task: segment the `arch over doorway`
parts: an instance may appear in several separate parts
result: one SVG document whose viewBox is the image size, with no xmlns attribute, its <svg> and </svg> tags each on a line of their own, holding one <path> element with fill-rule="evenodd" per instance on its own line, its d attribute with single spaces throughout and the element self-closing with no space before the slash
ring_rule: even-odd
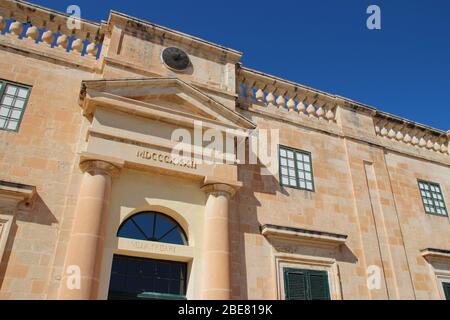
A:
<svg viewBox="0 0 450 320">
<path fill-rule="evenodd" d="M 159 242 L 181 245 L 188 245 L 188 240 L 186 234 L 182 227 L 172 218 L 159 212 L 151 211 L 147 211 L 145 212 L 141 212 L 133 215 L 124 221 L 120 226 L 117 233 L 118 238 L 119 237 L 139 240 Z"/>
</svg>

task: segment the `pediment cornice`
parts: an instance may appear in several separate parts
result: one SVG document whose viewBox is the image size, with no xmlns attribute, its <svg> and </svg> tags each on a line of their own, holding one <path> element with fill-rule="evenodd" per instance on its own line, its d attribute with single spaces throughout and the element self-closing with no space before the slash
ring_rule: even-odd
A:
<svg viewBox="0 0 450 320">
<path fill-rule="evenodd" d="M 91 80 L 83 81 L 80 96 L 80 104 L 83 108 L 85 115 L 93 114 L 97 106 L 112 107 L 127 112 L 131 112 L 142 116 L 153 117 L 163 120 L 183 122 L 196 120 L 208 122 L 227 128 L 242 129 L 252 129 L 257 126 L 251 121 L 235 111 L 228 108 L 224 105 L 198 89 L 182 80 L 174 77 L 156 77 L 152 78 L 131 79 Z M 168 107 L 159 103 L 161 99 L 170 99 L 175 101 L 171 104 L 179 104 L 175 107 Z M 188 105 L 188 109 L 182 107 Z"/>
</svg>

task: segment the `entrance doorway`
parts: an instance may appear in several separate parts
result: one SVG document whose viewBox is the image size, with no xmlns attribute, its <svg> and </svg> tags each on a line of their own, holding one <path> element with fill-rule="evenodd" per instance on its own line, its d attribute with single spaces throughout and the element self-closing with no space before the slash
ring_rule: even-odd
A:
<svg viewBox="0 0 450 320">
<path fill-rule="evenodd" d="M 184 300 L 186 293 L 186 279 L 187 263 L 160 260 L 148 259 L 114 255 L 108 297 L 109 300 L 126 300 L 157 299 Z"/>
<path fill-rule="evenodd" d="M 162 299 L 166 299 L 175 300 L 186 299 L 187 273 L 187 263 L 175 261 L 151 259 L 142 257 L 134 257 L 116 254 L 113 257 L 108 296 L 109 300 Z M 130 217 L 122 223 L 118 229 L 117 237 L 121 238 L 164 243 L 183 246 L 188 244 L 188 240 L 184 231 L 180 225 L 172 218 L 162 213 L 149 211 L 136 214 Z"/>
</svg>

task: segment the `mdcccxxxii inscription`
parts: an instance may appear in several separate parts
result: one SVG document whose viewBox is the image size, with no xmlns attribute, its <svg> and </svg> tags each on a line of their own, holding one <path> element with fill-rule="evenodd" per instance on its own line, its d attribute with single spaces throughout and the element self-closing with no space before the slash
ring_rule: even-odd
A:
<svg viewBox="0 0 450 320">
<path fill-rule="evenodd" d="M 197 169 L 197 163 L 191 159 L 186 159 L 182 157 L 174 157 L 171 155 L 165 155 L 160 153 L 142 150 L 138 150 L 140 151 L 137 151 L 137 157 L 142 159 L 149 160 L 156 162 L 164 163 L 182 167 L 184 167 L 192 169 Z"/>
</svg>

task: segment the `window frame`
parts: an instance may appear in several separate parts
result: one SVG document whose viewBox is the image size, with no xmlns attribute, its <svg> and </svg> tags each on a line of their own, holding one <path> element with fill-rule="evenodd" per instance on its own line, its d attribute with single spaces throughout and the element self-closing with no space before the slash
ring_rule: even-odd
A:
<svg viewBox="0 0 450 320">
<path fill-rule="evenodd" d="M 308 151 L 294 148 L 279 144 L 278 147 L 278 159 L 279 181 L 281 186 L 289 188 L 311 192 L 315 192 L 316 191 L 314 179 L 313 162 L 312 153 Z M 282 179 L 282 173 L 281 168 L 282 170 L 281 159 L 281 149 L 292 151 L 294 152 L 294 162 L 295 170 L 296 186 L 287 185 L 283 184 Z M 305 188 L 300 187 L 299 181 L 300 179 L 298 175 L 297 153 L 301 153 L 309 156 L 310 162 L 310 168 L 312 188 L 311 190 L 305 187 Z M 307 171 L 301 170 L 305 172 Z M 306 179 L 302 179 L 306 181 Z"/>
<path fill-rule="evenodd" d="M 16 82 L 3 79 L 0 79 L 0 84 L 2 84 L 2 86 L 0 89 L 0 106 L 1 104 L 1 100 L 2 100 L 5 93 L 6 88 L 8 84 L 21 88 L 29 90 L 28 91 L 26 98 L 24 98 L 24 105 L 21 111 L 22 111 L 20 117 L 17 122 L 17 126 L 16 129 L 0 128 L 0 131 L 14 132 L 18 133 L 21 126 L 21 124 L 29 101 L 30 95 L 31 97 L 32 86 L 30 85 L 23 84 Z"/>
<path fill-rule="evenodd" d="M 417 183 L 419 191 L 419 193 L 423 207 L 425 213 L 431 215 L 448 218 L 449 216 L 448 208 L 446 204 L 446 201 L 445 196 L 440 184 L 438 183 L 433 182 L 421 179 L 417 179 Z M 420 187 L 420 183 L 430 186 L 438 187 L 440 191 L 440 195 L 442 196 L 442 201 L 443 201 L 446 214 L 441 214 L 437 213 L 429 212 L 426 210 L 426 206 L 424 201 L 424 197 L 421 192 L 422 190 Z M 433 201 L 433 208 L 436 209 L 433 198 L 431 198 Z M 427 196 L 426 199 L 430 199 Z"/>
</svg>

